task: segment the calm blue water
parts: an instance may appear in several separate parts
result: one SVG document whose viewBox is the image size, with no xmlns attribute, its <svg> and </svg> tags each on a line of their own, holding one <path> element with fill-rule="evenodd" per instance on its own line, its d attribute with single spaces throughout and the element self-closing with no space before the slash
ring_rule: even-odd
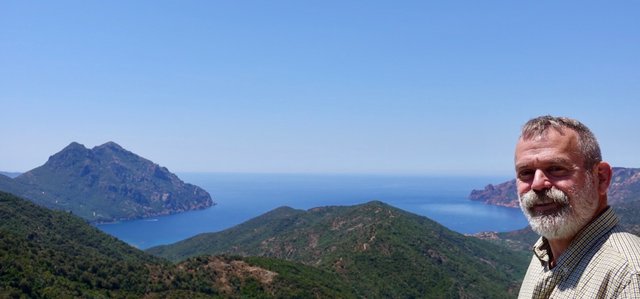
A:
<svg viewBox="0 0 640 299">
<path fill-rule="evenodd" d="M 474 233 L 482 231 L 507 231 L 523 228 L 528 224 L 519 209 L 492 206 L 468 200 L 467 197 L 472 189 L 480 189 L 490 183 L 500 183 L 510 178 L 482 177 L 477 178 L 463 177 L 395 176 L 379 175 L 308 175 L 272 174 L 215 174 L 179 174 L 181 180 L 200 186 L 210 193 L 217 205 L 208 209 L 150 219 L 98 225 L 98 228 L 132 245 L 143 249 L 154 246 L 176 242 L 200 233 L 221 231 L 281 206 L 288 206 L 299 209 L 307 209 L 315 207 L 331 205 L 351 205 L 363 203 L 373 200 L 379 200 L 391 205 L 432 219 L 455 231 L 462 233 Z"/>
</svg>

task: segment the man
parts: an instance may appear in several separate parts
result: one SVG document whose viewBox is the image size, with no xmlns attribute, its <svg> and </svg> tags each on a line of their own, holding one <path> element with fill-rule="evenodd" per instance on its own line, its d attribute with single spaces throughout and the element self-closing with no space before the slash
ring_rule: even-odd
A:
<svg viewBox="0 0 640 299">
<path fill-rule="evenodd" d="M 617 224 L 618 218 L 607 202 L 607 192 L 612 176 L 611 166 L 602 160 L 599 145 L 591 131 L 579 121 L 562 117 L 543 116 L 528 121 L 523 127 L 515 152 L 516 185 L 521 207 L 531 226 L 541 237 L 534 246 L 534 253 L 519 293 L 519 298 L 640 298 L 640 237 L 624 232 Z"/>
</svg>

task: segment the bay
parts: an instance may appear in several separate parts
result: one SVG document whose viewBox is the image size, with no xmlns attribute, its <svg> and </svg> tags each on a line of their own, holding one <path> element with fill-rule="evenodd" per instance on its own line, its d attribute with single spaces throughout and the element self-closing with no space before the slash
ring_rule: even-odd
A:
<svg viewBox="0 0 640 299">
<path fill-rule="evenodd" d="M 179 175 L 182 180 L 200 186 L 210 193 L 217 205 L 206 209 L 147 219 L 97 225 L 98 228 L 138 248 L 144 249 L 154 246 L 173 243 L 201 233 L 222 231 L 281 206 L 287 206 L 298 209 L 308 209 L 316 207 L 338 205 L 342 206 L 360 204 L 375 200 L 381 201 L 401 209 L 431 218 L 452 230 L 462 233 L 475 233 L 483 231 L 509 231 L 527 227 L 527 222 L 519 209 L 494 206 L 468 200 L 468 195 L 472 189 L 479 189 L 490 183 L 499 183 L 510 179 L 506 177 L 453 177 L 384 175 L 272 174 L 204 173 L 183 173 Z"/>
</svg>

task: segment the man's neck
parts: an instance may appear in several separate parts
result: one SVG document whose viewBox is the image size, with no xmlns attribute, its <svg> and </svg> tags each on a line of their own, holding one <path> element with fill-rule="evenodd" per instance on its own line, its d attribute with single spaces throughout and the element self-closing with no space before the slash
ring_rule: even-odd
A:
<svg viewBox="0 0 640 299">
<path fill-rule="evenodd" d="M 549 268 L 553 268 L 556 266 L 558 258 L 565 252 L 571 243 L 573 239 L 574 235 L 572 237 L 564 239 L 556 239 L 548 240 L 551 252 L 551 258 L 549 266 Z"/>
<path fill-rule="evenodd" d="M 580 229 L 580 231 L 571 237 L 559 239 L 548 239 L 549 246 L 551 251 L 550 268 L 552 268 L 556 266 L 558 258 L 565 252 L 570 245 L 573 240 L 581 231 L 602 214 L 610 207 L 606 203 L 606 199 L 604 200 L 605 204 L 600 206 L 596 211 L 594 215 L 588 223 Z"/>
</svg>

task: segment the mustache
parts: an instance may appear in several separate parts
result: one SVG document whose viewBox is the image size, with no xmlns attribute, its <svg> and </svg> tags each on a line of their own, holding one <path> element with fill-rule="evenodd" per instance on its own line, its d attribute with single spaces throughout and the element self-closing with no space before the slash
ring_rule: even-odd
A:
<svg viewBox="0 0 640 299">
<path fill-rule="evenodd" d="M 523 207 L 529 209 L 536 205 L 550 203 L 554 202 L 563 205 L 569 205 L 569 198 L 566 193 L 554 187 L 543 191 L 539 191 L 531 190 L 525 193 L 520 196 L 520 201 Z"/>
</svg>

